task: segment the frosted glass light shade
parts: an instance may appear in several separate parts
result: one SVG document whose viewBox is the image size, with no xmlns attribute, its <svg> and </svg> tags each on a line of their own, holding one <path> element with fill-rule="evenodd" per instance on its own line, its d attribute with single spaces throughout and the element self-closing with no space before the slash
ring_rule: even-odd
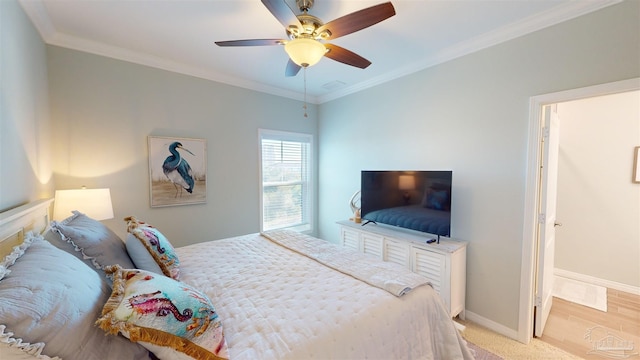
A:
<svg viewBox="0 0 640 360">
<path fill-rule="evenodd" d="M 316 40 L 307 38 L 298 38 L 288 41 L 285 45 L 285 50 L 293 62 L 302 67 L 307 67 L 315 65 L 323 57 L 327 50 L 323 44 Z"/>
<path fill-rule="evenodd" d="M 103 189 L 85 189 L 63 190 L 56 190 L 55 194 L 54 209 L 54 214 L 53 219 L 57 221 L 63 220 L 72 215 L 72 211 L 76 210 L 95 220 L 103 220 L 110 219 L 114 217 L 110 193 L 110 189 L 105 188 Z"/>
</svg>

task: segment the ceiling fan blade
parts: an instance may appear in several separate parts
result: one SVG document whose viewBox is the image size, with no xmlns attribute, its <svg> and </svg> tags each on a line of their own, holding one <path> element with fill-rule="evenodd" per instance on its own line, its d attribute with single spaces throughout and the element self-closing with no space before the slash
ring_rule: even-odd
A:
<svg viewBox="0 0 640 360">
<path fill-rule="evenodd" d="M 278 45 L 282 45 L 284 40 L 278 39 L 250 39 L 246 40 L 220 41 L 214 42 L 219 46 L 225 47 L 232 46 L 261 46 Z"/>
<path fill-rule="evenodd" d="M 391 2 L 387 2 L 357 11 L 331 21 L 321 26 L 316 31 L 320 33 L 325 30 L 329 30 L 330 34 L 326 39 L 333 39 L 361 30 L 384 20 L 396 14 L 395 10 Z"/>
<path fill-rule="evenodd" d="M 287 64 L 285 72 L 285 76 L 290 77 L 296 76 L 299 71 L 300 71 L 301 67 L 293 62 L 291 59 L 289 59 Z"/>
<path fill-rule="evenodd" d="M 325 46 L 329 51 L 324 55 L 333 60 L 349 65 L 363 69 L 371 65 L 370 61 L 353 52 L 339 46 L 331 44 L 325 44 Z"/>
<path fill-rule="evenodd" d="M 303 27 L 296 15 L 293 11 L 284 0 L 261 0 L 264 5 L 271 13 L 286 29 L 291 25 L 295 25 L 299 29 Z"/>
</svg>

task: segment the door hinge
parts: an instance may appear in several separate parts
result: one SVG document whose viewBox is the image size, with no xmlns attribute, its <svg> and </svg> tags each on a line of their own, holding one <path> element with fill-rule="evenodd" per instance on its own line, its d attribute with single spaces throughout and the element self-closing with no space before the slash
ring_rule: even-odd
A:
<svg viewBox="0 0 640 360">
<path fill-rule="evenodd" d="M 541 135 L 543 135 L 543 139 L 548 139 L 550 132 L 550 131 L 549 127 L 544 126 L 542 130 L 543 134 Z"/>
<path fill-rule="evenodd" d="M 538 220 L 539 224 L 544 224 L 546 221 L 546 214 L 544 213 L 540 213 L 538 216 Z"/>
<path fill-rule="evenodd" d="M 538 306 L 538 307 L 542 306 L 542 300 L 541 296 L 536 295 L 535 298 L 535 305 L 533 306 Z"/>
</svg>

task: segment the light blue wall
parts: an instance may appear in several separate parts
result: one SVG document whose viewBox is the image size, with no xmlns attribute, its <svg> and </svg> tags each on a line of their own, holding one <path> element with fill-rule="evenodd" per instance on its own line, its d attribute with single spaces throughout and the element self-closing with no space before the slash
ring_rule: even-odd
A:
<svg viewBox="0 0 640 360">
<path fill-rule="evenodd" d="M 16 164 L 18 175 L 13 178 L 8 167 L 0 167 L 0 210 L 42 197 L 52 196 L 51 173 L 58 189 L 81 187 L 111 187 L 116 218 L 106 223 L 122 236 L 122 217 L 132 214 L 159 226 L 176 245 L 258 231 L 258 128 L 266 128 L 315 134 L 319 151 L 319 236 L 336 241 L 338 236 L 335 222 L 349 217 L 348 199 L 359 187 L 359 174 L 361 169 L 450 169 L 454 171 L 453 236 L 470 242 L 467 272 L 467 309 L 508 328 L 517 329 L 522 243 L 529 98 L 535 95 L 632 78 L 640 76 L 640 2 L 632 0 L 599 11 L 329 103 L 309 107 L 309 118 L 303 118 L 300 102 L 98 56 L 55 47 L 46 48 L 15 1 L 0 1 L 2 48 L 0 56 L 2 76 L 0 160 Z M 209 187 L 207 204 L 155 209 L 149 207 L 146 137 L 150 134 L 205 138 L 208 142 Z"/>
<path fill-rule="evenodd" d="M 613 6 L 355 94 L 323 104 L 319 107 L 320 159 L 320 237 L 337 242 L 339 236 L 336 221 L 350 217 L 348 200 L 359 187 L 360 170 L 367 169 L 453 169 L 452 236 L 469 242 L 467 268 L 467 310 L 514 330 L 518 329 L 518 321 L 523 233 L 529 111 L 529 98 L 536 95 L 638 77 L 640 73 L 640 2 L 633 0 Z"/>
<path fill-rule="evenodd" d="M 84 185 L 90 188 L 110 187 L 116 219 L 105 221 L 107 225 L 123 237 L 126 232 L 122 218 L 131 214 L 159 227 L 176 246 L 259 231 L 258 129 L 262 128 L 314 134 L 317 138 L 316 106 L 309 106 L 309 117 L 305 118 L 301 102 L 113 59 L 53 46 L 48 46 L 48 61 L 54 144 L 53 167 L 57 189 L 78 188 Z M 195 138 L 204 138 L 207 142 L 207 204 L 150 208 L 147 145 L 147 135 Z"/>
<path fill-rule="evenodd" d="M 4 1 L 0 2 L 0 211 L 6 210 L 36 199 L 53 196 L 53 189 L 48 132 L 49 128 L 49 112 L 45 47 L 39 35 L 16 1 Z"/>
</svg>

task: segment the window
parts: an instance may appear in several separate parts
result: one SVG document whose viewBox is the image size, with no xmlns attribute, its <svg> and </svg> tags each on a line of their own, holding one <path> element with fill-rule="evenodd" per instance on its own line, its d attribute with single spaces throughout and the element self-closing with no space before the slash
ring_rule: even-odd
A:
<svg viewBox="0 0 640 360">
<path fill-rule="evenodd" d="M 313 197 L 312 180 L 312 135 L 264 130 L 260 129 L 261 196 L 261 231 L 286 228 L 307 232 L 312 231 L 312 201 Z"/>
</svg>

